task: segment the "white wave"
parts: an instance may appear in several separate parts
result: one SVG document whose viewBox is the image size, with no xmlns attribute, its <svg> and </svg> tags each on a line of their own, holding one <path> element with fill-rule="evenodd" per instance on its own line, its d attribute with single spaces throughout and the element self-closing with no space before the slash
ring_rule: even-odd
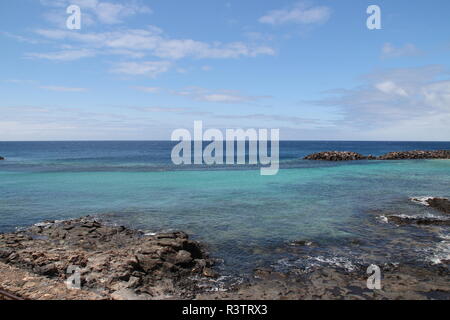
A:
<svg viewBox="0 0 450 320">
<path fill-rule="evenodd" d="M 418 203 L 425 206 L 430 206 L 428 202 L 428 201 L 436 197 L 428 196 L 424 196 L 422 197 L 414 197 L 410 198 L 411 201 L 417 203 Z"/>
<path fill-rule="evenodd" d="M 349 258 L 336 256 L 332 257 L 318 256 L 310 256 L 308 257 L 299 259 L 295 261 L 290 260 L 287 258 L 281 259 L 277 261 L 277 266 L 273 266 L 276 268 L 280 266 L 290 269 L 293 268 L 301 268 L 301 270 L 296 270 L 297 273 L 307 273 L 311 270 L 325 266 L 331 266 L 336 267 L 344 269 L 349 272 L 357 270 L 357 266 Z"/>
<path fill-rule="evenodd" d="M 390 216 L 397 217 L 403 219 L 431 219 L 441 221 L 445 221 L 450 220 L 450 217 L 446 217 L 441 215 L 438 215 L 427 212 L 427 213 L 415 215 L 397 214 L 392 215 Z"/>
</svg>

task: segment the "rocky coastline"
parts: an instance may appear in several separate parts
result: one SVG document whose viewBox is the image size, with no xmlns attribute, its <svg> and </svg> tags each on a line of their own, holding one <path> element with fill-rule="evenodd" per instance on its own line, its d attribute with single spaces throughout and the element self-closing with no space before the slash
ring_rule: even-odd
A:
<svg viewBox="0 0 450 320">
<path fill-rule="evenodd" d="M 450 150 L 442 150 L 430 151 L 417 150 L 413 151 L 391 152 L 377 157 L 372 155 L 366 156 L 355 152 L 345 151 L 330 151 L 315 153 L 304 157 L 304 160 L 338 161 L 346 161 L 369 160 L 408 160 L 431 159 L 450 159 Z"/>
<path fill-rule="evenodd" d="M 69 277 L 68 269 L 78 270 L 80 277 L 80 285 L 83 290 L 95 294 L 98 298 L 105 299 L 127 300 L 175 298 L 180 299 L 188 299 L 193 297 L 198 289 L 196 278 L 216 277 L 216 273 L 211 268 L 214 263 L 208 256 L 203 246 L 198 242 L 189 240 L 188 235 L 182 232 L 146 235 L 139 231 L 129 229 L 122 226 L 110 226 L 90 217 L 65 221 L 52 221 L 35 225 L 28 229 L 8 234 L 0 234 L 0 269 L 9 266 L 61 284 Z M 40 297 L 39 287 L 29 286 L 27 290 L 12 290 L 11 285 L 4 288 L 9 280 L 3 271 L 0 275 L 0 289 L 13 291 L 25 298 Z M 64 299 L 67 289 L 63 286 L 59 293 Z"/>
</svg>

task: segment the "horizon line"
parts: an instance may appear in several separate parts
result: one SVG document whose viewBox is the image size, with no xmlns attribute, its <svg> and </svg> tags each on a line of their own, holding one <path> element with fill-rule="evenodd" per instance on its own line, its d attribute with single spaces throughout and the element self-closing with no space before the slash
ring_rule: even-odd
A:
<svg viewBox="0 0 450 320">
<path fill-rule="evenodd" d="M 112 139 L 110 140 L 0 140 L 0 143 L 23 142 L 180 142 L 183 140 L 178 140 L 174 141 L 170 140 L 157 140 L 149 139 L 144 140 L 124 139 Z M 450 143 L 450 140 L 347 140 L 343 139 L 329 140 L 318 139 L 306 140 L 298 140 L 293 139 L 289 140 L 279 140 L 279 142 L 437 142 Z M 223 140 L 223 142 L 234 141 L 259 141 L 257 140 Z M 197 141 L 210 142 L 215 140 L 190 140 L 193 142 Z"/>
</svg>

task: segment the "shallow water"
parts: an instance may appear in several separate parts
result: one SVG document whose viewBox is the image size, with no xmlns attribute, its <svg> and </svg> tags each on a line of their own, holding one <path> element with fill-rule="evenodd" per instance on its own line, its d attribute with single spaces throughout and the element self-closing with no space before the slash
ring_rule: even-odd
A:
<svg viewBox="0 0 450 320">
<path fill-rule="evenodd" d="M 444 228 L 404 226 L 400 228 L 383 222 L 379 217 L 385 211 L 403 214 L 435 213 L 432 209 L 410 201 L 410 197 L 431 196 L 450 197 L 450 160 L 372 161 L 337 163 L 303 161 L 299 159 L 309 153 L 328 150 L 347 150 L 376 155 L 392 151 L 423 149 L 450 149 L 450 143 L 336 142 L 281 142 L 281 168 L 277 176 L 261 176 L 258 168 L 242 167 L 175 167 L 170 162 L 170 152 L 173 144 L 169 142 L 48 142 L 10 143 L 0 142 L 0 154 L 8 159 L 0 163 L 0 232 L 10 231 L 17 227 L 27 226 L 48 219 L 63 219 L 89 215 L 98 215 L 110 221 L 149 231 L 180 229 L 207 243 L 213 256 L 223 259 L 222 269 L 231 272 L 249 271 L 257 265 L 273 265 L 280 268 L 294 264 L 305 268 L 318 264 L 336 263 L 349 268 L 356 263 L 415 261 L 430 261 L 439 254 L 442 258 L 449 254 L 447 243 L 441 243 L 448 234 Z M 316 246 L 305 248 L 290 247 L 288 243 L 294 240 L 311 240 Z"/>
</svg>

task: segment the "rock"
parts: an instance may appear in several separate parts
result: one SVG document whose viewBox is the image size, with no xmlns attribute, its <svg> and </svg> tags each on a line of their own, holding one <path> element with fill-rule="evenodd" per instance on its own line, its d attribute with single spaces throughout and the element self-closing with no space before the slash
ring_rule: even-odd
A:
<svg viewBox="0 0 450 320">
<path fill-rule="evenodd" d="M 376 159 L 380 160 L 394 160 L 417 159 L 450 159 L 450 150 L 425 151 L 421 150 L 414 150 L 416 151 L 395 152 L 391 152 L 381 156 Z"/>
<path fill-rule="evenodd" d="M 322 152 L 309 155 L 304 158 L 306 160 L 313 160 L 334 161 L 349 161 L 362 160 L 366 160 L 369 158 L 367 157 L 355 152 L 343 151 L 330 151 L 328 152 Z"/>
<path fill-rule="evenodd" d="M 127 288 L 137 288 L 141 283 L 141 279 L 139 277 L 131 276 L 128 281 L 127 286 Z"/>
<path fill-rule="evenodd" d="M 26 230 L 8 234 L 0 234 L 0 261 L 16 267 L 31 271 L 42 276 L 60 279 L 61 282 L 68 277 L 68 267 L 75 268 L 80 273 L 83 290 L 90 290 L 111 295 L 118 299 L 134 297 L 130 293 L 151 292 L 163 282 L 168 291 L 163 295 L 181 297 L 191 297 L 198 289 L 197 284 L 203 281 L 201 276 L 204 269 L 212 263 L 198 242 L 189 240 L 187 234 L 179 232 L 151 235 L 145 235 L 141 232 L 123 227 L 111 226 L 89 217 L 64 221 L 50 221 L 36 225 Z M 6 281 L 0 273 L 0 286 Z M 207 272 L 208 276 L 215 275 L 213 271 Z M 126 288 L 132 291 L 121 291 Z"/>
<path fill-rule="evenodd" d="M 5 158 L 0 156 L 0 161 L 3 160 L 5 160 Z"/>
<path fill-rule="evenodd" d="M 217 272 L 216 272 L 210 268 L 204 268 L 203 270 L 203 274 L 205 277 L 212 278 L 217 278 L 219 276 Z"/>
<path fill-rule="evenodd" d="M 289 245 L 294 246 L 303 246 L 301 247 L 307 246 L 311 246 L 314 244 L 310 241 L 304 240 L 295 240 L 297 241 L 293 241 L 289 243 Z"/>
<path fill-rule="evenodd" d="M 39 267 L 36 268 L 37 273 L 40 274 L 47 276 L 53 276 L 58 274 L 58 269 L 55 264 L 51 263 L 53 264 L 49 264 Z"/>
<path fill-rule="evenodd" d="M 154 258 L 151 256 L 141 255 L 137 255 L 136 257 L 138 261 L 139 266 L 146 272 L 150 272 L 162 266 L 163 262 L 159 259 L 158 258 Z"/>
<path fill-rule="evenodd" d="M 426 200 L 430 207 L 445 213 L 450 214 L 450 202 L 448 199 L 444 198 L 431 198 L 433 199 L 428 199 Z"/>
<path fill-rule="evenodd" d="M 130 300 L 134 301 L 139 300 L 149 300 L 151 297 L 149 295 L 145 294 L 138 295 L 133 291 L 129 289 L 125 288 L 119 290 L 114 292 L 110 295 L 113 300 Z"/>
<path fill-rule="evenodd" d="M 306 160 L 338 161 L 344 161 L 367 160 L 398 160 L 421 159 L 450 159 L 450 150 L 425 151 L 421 150 L 417 150 L 415 151 L 391 152 L 386 154 L 378 157 L 372 156 L 374 155 L 365 156 L 355 152 L 343 151 L 334 151 L 322 152 L 309 155 L 304 158 Z"/>
<path fill-rule="evenodd" d="M 392 215 L 394 216 L 387 216 L 388 221 L 394 223 L 398 225 L 405 225 L 409 224 L 424 225 L 433 225 L 446 226 L 450 226 L 450 220 L 446 220 L 437 218 L 425 217 L 403 216 L 398 216 Z"/>
<path fill-rule="evenodd" d="M 9 257 L 14 251 L 12 249 L 4 248 L 0 248 L 0 259 L 5 259 Z"/>
<path fill-rule="evenodd" d="M 182 265 L 186 266 L 190 264 L 193 260 L 192 256 L 191 255 L 188 251 L 182 250 L 181 250 L 176 254 L 175 258 L 175 262 L 173 262 L 177 265 Z"/>
</svg>

